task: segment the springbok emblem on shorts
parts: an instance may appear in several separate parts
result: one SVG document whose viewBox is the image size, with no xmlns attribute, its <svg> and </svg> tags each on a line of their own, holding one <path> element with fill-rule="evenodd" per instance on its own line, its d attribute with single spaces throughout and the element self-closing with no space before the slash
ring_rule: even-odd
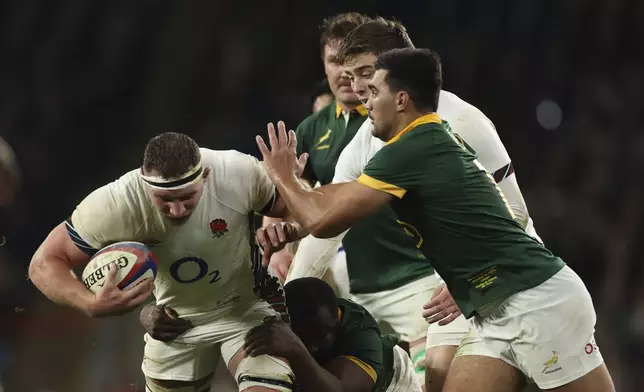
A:
<svg viewBox="0 0 644 392">
<path fill-rule="evenodd" d="M 542 373 L 551 373 L 560 369 L 560 367 L 556 369 L 548 370 L 558 363 L 558 352 L 556 351 L 551 351 L 553 352 L 553 356 L 547 361 L 543 364 L 544 366 Z"/>
</svg>

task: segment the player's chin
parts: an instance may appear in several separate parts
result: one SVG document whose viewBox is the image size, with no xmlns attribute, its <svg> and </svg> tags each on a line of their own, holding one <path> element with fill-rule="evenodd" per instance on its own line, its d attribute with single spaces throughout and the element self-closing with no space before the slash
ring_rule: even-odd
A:
<svg viewBox="0 0 644 392">
<path fill-rule="evenodd" d="M 359 103 L 360 101 L 357 96 L 353 91 L 350 86 L 340 86 L 337 91 L 337 97 L 340 101 L 345 102 L 354 102 Z"/>
</svg>

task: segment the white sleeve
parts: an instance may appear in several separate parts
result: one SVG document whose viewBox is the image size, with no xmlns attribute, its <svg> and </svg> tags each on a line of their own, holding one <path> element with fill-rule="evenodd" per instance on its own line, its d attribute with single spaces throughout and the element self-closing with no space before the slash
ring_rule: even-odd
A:
<svg viewBox="0 0 644 392">
<path fill-rule="evenodd" d="M 263 163 L 253 156 L 235 150 L 221 151 L 215 151 L 201 148 L 204 163 L 212 167 L 216 190 L 229 203 L 247 212 L 253 211 L 265 213 L 264 209 L 269 210 L 276 199 L 275 187 L 270 179 Z"/>
<path fill-rule="evenodd" d="M 371 138 L 372 138 L 371 129 L 372 125 L 370 120 L 366 119 L 361 126 L 350 142 L 343 150 L 338 159 L 335 169 L 334 177 L 332 183 L 350 182 L 355 180 L 361 175 L 363 170 L 370 158 Z"/>
<path fill-rule="evenodd" d="M 326 239 L 322 239 L 309 235 L 303 239 L 300 243 L 288 273 L 285 284 L 294 279 L 306 277 L 312 277 L 321 278 L 329 267 L 330 268 L 344 237 L 348 230 L 335 237 Z"/>
<path fill-rule="evenodd" d="M 494 178 L 504 194 L 518 222 L 525 230 L 531 223 L 526 204 L 516 179 L 510 157 L 501 140 L 492 122 L 477 110 L 471 110 L 460 116 L 456 121 L 450 122 L 453 132 L 461 137 L 475 152 L 478 160 L 481 164 Z"/>
<path fill-rule="evenodd" d="M 71 216 L 66 222 L 67 231 L 74 243 L 86 254 L 92 255 L 97 251 L 110 244 L 121 241 L 135 240 L 135 236 L 142 224 L 135 222 L 137 218 L 128 206 L 127 193 L 122 191 L 117 181 L 97 189 L 91 193 L 76 207 Z"/>
<path fill-rule="evenodd" d="M 253 181 L 251 184 L 252 189 L 251 198 L 251 209 L 258 212 L 268 212 L 272 207 L 276 200 L 276 194 L 275 187 L 270 178 L 263 163 L 254 158 L 249 156 L 253 162 Z"/>
</svg>

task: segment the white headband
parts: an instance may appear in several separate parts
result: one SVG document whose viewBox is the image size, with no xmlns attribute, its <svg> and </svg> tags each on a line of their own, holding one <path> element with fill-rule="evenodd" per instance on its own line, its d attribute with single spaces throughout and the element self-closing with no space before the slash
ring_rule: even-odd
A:
<svg viewBox="0 0 644 392">
<path fill-rule="evenodd" d="M 153 188 L 165 190 L 175 190 L 184 188 L 194 184 L 201 180 L 202 176 L 201 175 L 203 171 L 202 161 L 200 160 L 194 167 L 180 177 L 176 178 L 167 179 L 160 176 L 147 176 L 143 174 L 142 169 L 140 173 L 141 178 L 151 187 Z"/>
</svg>

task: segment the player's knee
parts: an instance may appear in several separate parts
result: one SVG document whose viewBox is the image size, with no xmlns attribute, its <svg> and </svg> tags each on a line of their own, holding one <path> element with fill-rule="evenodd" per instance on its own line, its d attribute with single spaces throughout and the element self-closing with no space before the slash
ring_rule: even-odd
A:
<svg viewBox="0 0 644 392">
<path fill-rule="evenodd" d="M 440 346 L 426 349 L 425 363 L 426 369 L 434 369 L 447 371 L 452 361 L 457 350 L 458 346 Z"/>
<path fill-rule="evenodd" d="M 457 349 L 457 346 L 440 346 L 426 349 L 425 368 L 425 384 L 427 392 L 441 391 L 455 353 Z"/>
<path fill-rule="evenodd" d="M 212 373 L 204 378 L 196 381 L 185 381 L 163 380 L 153 379 L 146 376 L 146 392 L 208 392 L 210 389 L 212 381 Z"/>
<path fill-rule="evenodd" d="M 255 392 L 270 390 L 272 391 L 291 392 L 295 390 L 294 385 L 294 375 L 287 362 L 281 359 L 267 355 L 262 355 L 257 357 L 247 357 L 241 360 L 235 375 L 240 391 Z"/>
</svg>

